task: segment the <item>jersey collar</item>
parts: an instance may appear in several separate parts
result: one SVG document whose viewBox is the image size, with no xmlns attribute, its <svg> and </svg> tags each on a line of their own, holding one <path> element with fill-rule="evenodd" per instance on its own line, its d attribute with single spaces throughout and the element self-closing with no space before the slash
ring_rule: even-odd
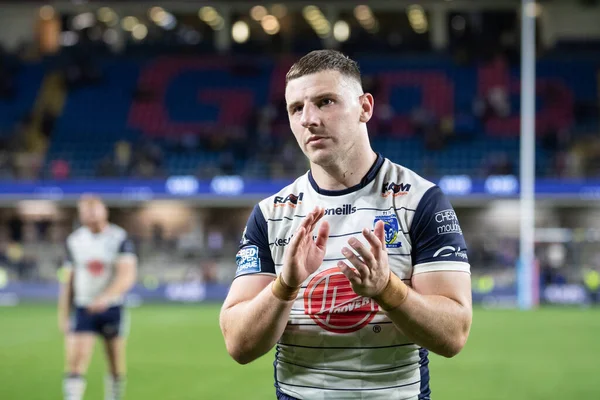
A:
<svg viewBox="0 0 600 400">
<path fill-rule="evenodd" d="M 339 196 L 349 194 L 359 190 L 363 188 L 375 179 L 385 160 L 383 156 L 379 153 L 377 153 L 377 157 L 375 161 L 367 173 L 363 178 L 360 183 L 352 187 L 347 188 L 342 190 L 331 190 L 321 189 L 313 178 L 312 171 L 309 171 L 308 176 L 309 181 L 313 189 L 318 193 L 322 195 L 329 196 Z"/>
</svg>

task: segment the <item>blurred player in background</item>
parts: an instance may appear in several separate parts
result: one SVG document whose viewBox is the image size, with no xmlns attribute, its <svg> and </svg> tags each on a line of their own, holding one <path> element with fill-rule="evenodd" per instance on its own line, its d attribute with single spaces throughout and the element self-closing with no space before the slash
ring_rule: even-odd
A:
<svg viewBox="0 0 600 400">
<path fill-rule="evenodd" d="M 410 170 L 391 162 L 371 149 L 366 125 L 373 113 L 374 101 L 371 94 L 363 93 L 358 65 L 340 53 L 329 49 L 310 53 L 299 60 L 287 73 L 286 100 L 290 125 L 300 147 L 310 161 L 310 171 L 277 194 L 262 201 L 254 208 L 244 232 L 237 258 L 237 273 L 221 312 L 220 321 L 228 352 L 239 363 L 249 363 L 276 347 L 275 384 L 278 399 L 430 399 L 428 350 L 447 357 L 458 355 L 468 339 L 472 317 L 470 271 L 463 234 L 452 207 L 440 189 Z"/>
<path fill-rule="evenodd" d="M 63 382 L 64 400 L 79 400 L 83 398 L 86 385 L 85 375 L 93 352 L 96 336 L 100 336 L 104 341 L 109 369 L 105 384 L 105 400 L 118 400 L 123 398 L 125 379 L 125 340 L 128 322 L 123 305 L 125 295 L 136 282 L 137 258 L 134 247 L 125 230 L 109 222 L 107 208 L 100 198 L 85 195 L 79 202 L 78 207 L 79 216 L 82 226 L 69 235 L 66 245 L 67 255 L 66 267 L 67 279 L 61 290 L 58 307 L 59 328 L 66 336 L 66 375 Z"/>
</svg>

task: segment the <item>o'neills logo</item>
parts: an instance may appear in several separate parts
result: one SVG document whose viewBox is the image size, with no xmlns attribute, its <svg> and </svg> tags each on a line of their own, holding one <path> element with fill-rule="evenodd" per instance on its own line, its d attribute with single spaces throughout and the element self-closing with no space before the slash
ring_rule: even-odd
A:
<svg viewBox="0 0 600 400">
<path fill-rule="evenodd" d="M 313 321 L 325 330 L 337 333 L 348 333 L 356 331 L 367 325 L 374 317 L 378 310 L 378 305 L 371 299 L 360 296 L 353 292 L 350 282 L 337 268 L 331 268 L 318 274 L 311 279 L 304 293 L 304 305 L 305 313 L 310 316 Z"/>
<path fill-rule="evenodd" d="M 344 204 L 343 206 L 339 207 L 329 208 L 325 210 L 325 215 L 329 216 L 330 215 L 349 215 L 355 213 L 357 209 L 350 204 Z"/>
</svg>

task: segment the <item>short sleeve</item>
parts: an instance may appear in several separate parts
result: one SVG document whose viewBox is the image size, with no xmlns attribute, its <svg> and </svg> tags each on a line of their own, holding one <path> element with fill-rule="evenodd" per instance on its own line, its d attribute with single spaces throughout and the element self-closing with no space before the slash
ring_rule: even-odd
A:
<svg viewBox="0 0 600 400">
<path fill-rule="evenodd" d="M 416 210 L 409 232 L 412 243 L 412 258 L 414 274 L 437 271 L 456 271 L 471 272 L 467 254 L 467 248 L 459 222 L 455 212 L 449 201 L 439 187 L 434 186 L 425 193 Z"/>
<path fill-rule="evenodd" d="M 122 241 L 119 247 L 119 249 L 118 253 L 120 256 L 125 255 L 136 255 L 136 249 L 134 244 L 132 240 L 127 236 L 122 240 Z"/>
<path fill-rule="evenodd" d="M 253 210 L 248 220 L 241 239 L 239 249 L 236 255 L 236 270 L 235 277 L 257 273 L 276 274 L 275 267 L 270 250 L 268 238 L 268 227 L 259 205 L 256 205 Z"/>
</svg>

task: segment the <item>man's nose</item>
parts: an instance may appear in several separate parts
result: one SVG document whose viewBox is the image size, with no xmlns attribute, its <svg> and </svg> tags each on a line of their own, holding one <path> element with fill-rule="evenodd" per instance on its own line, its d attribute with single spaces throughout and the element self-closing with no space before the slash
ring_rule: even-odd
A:
<svg viewBox="0 0 600 400">
<path fill-rule="evenodd" d="M 319 122 L 318 113 L 318 108 L 311 104 L 307 104 L 307 105 L 303 107 L 301 118 L 301 125 L 306 128 L 313 126 L 318 126 Z"/>
</svg>

